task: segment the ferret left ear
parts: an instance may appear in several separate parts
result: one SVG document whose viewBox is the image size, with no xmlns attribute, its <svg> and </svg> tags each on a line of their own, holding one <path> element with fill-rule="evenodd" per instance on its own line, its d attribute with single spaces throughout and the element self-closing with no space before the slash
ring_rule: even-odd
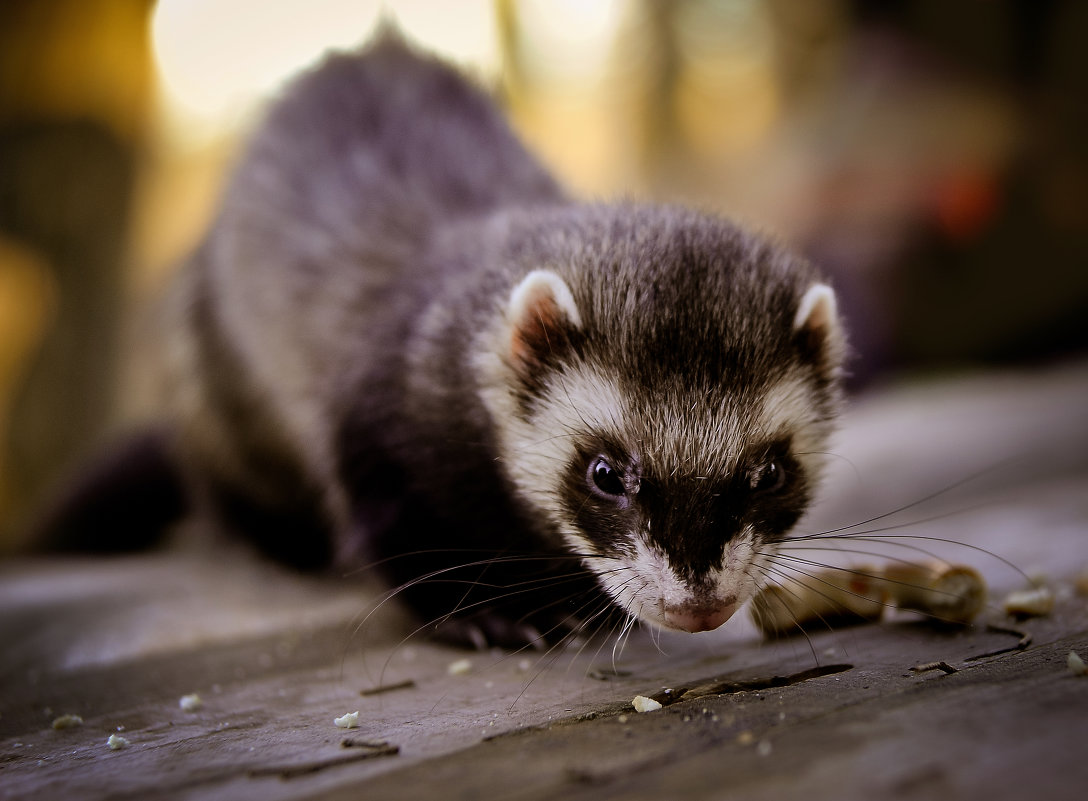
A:
<svg viewBox="0 0 1088 801">
<path fill-rule="evenodd" d="M 581 329 L 582 322 L 580 314 L 569 287 L 557 274 L 546 270 L 537 270 L 528 274 L 513 290 L 507 309 L 507 318 L 510 324 L 508 350 L 509 361 L 519 375 L 528 382 L 533 382 L 548 363 L 565 355 L 572 345 L 574 335 Z"/>
<path fill-rule="evenodd" d="M 840 366 L 845 355 L 845 338 L 837 310 L 836 296 L 831 287 L 825 284 L 819 283 L 812 285 L 801 298 L 793 323 L 794 337 L 804 360 L 824 369 L 833 371 Z"/>
</svg>

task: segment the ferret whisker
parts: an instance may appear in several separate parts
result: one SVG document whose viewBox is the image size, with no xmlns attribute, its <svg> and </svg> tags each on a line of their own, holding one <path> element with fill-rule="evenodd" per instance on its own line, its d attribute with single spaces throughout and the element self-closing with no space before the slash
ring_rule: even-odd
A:
<svg viewBox="0 0 1088 801">
<path fill-rule="evenodd" d="M 387 603 L 398 595 L 422 583 L 466 583 L 479 587 L 479 582 L 466 579 L 444 579 L 438 578 L 455 571 L 492 563 L 535 561 L 545 561 L 545 557 L 494 557 L 489 559 L 454 565 L 434 570 L 392 588 L 383 593 L 363 618 L 354 626 L 353 636 L 357 635 L 372 617 Z M 565 574 L 559 577 L 551 576 L 543 576 L 538 579 L 527 581 L 546 586 L 549 582 L 558 578 L 564 581 L 578 580 L 593 572 L 587 569 L 574 574 Z M 493 585 L 497 588 L 505 588 L 505 585 Z"/>
<path fill-rule="evenodd" d="M 792 625 L 805 640 L 813 659 L 815 665 L 819 665 L 820 661 L 811 635 L 802 624 L 793 610 L 787 605 L 783 599 L 776 596 L 771 596 L 774 602 L 779 604 L 792 621 Z M 816 612 L 816 616 L 829 632 L 833 629 L 832 625 L 820 614 Z M 795 591 L 783 584 L 776 584 L 799 601 L 800 597 Z M 756 608 L 757 624 L 762 630 L 765 623 L 760 610 Z M 765 575 L 770 576 L 778 574 L 767 571 Z M 785 580 L 790 580 L 790 577 L 782 576 Z"/>
<path fill-rule="evenodd" d="M 585 650 L 592 643 L 596 640 L 599 644 L 593 658 L 594 661 L 607 643 L 609 635 L 603 633 L 603 626 L 609 626 L 613 633 L 621 623 L 613 620 L 613 614 L 618 610 L 608 598 L 597 598 L 598 607 L 588 615 L 582 628 L 585 633 L 579 646 L 567 668 L 568 673 L 576 660 Z M 595 629 L 592 627 L 600 620 L 601 626 Z"/>
<path fill-rule="evenodd" d="M 622 613 L 622 618 L 612 624 L 612 632 L 614 633 L 617 627 L 622 626 L 621 633 L 626 630 L 631 619 L 630 600 L 621 606 L 613 606 L 613 601 L 619 598 L 631 583 L 641 578 L 630 568 L 625 568 L 631 572 L 631 576 L 625 581 L 610 590 L 611 599 L 606 598 L 603 612 L 616 611 Z M 594 656 L 593 662 L 599 657 L 601 651 L 607 643 L 608 636 L 601 637 L 601 642 Z M 641 587 L 633 592 L 631 597 L 636 597 L 646 588 L 646 583 L 643 578 Z M 613 665 L 615 660 L 615 644 L 613 650 Z"/>
<path fill-rule="evenodd" d="M 815 536 L 821 536 L 843 532 L 885 519 L 917 507 L 943 496 L 990 473 L 1006 465 L 1010 460 L 1006 460 L 976 471 L 963 478 L 918 499 L 881 514 L 844 526 L 824 531 Z"/>
<path fill-rule="evenodd" d="M 587 557 L 586 553 L 560 552 L 545 554 L 536 553 L 512 554 L 496 553 L 495 548 L 432 548 L 406 551 L 380 559 L 370 561 L 363 565 L 341 574 L 346 579 L 400 560 L 419 556 L 465 554 L 488 554 L 487 559 L 453 565 L 448 569 L 458 569 L 462 567 L 470 567 L 489 562 L 513 563 L 517 562 L 579 560 Z"/>
<path fill-rule="evenodd" d="M 854 536 L 891 531 L 895 531 L 944 520 L 984 508 L 989 504 L 986 502 L 982 502 L 973 505 L 959 508 L 938 514 L 894 524 L 854 532 L 841 529 L 835 529 L 801 535 L 795 535 L 787 538 L 793 540 L 818 539 L 846 539 Z M 856 526 L 864 525 L 860 523 Z"/>
<path fill-rule="evenodd" d="M 621 632 L 622 644 L 618 641 L 619 650 L 621 654 L 633 632 L 636 625 L 641 629 L 646 601 L 642 593 L 647 587 L 649 582 L 643 581 L 642 586 L 632 594 L 631 598 L 625 606 L 623 611 L 629 616 L 629 624 L 625 626 L 623 632 Z M 615 671 L 615 661 L 617 657 L 616 647 L 614 645 L 612 659 L 613 668 Z M 631 607 L 636 599 L 639 603 L 639 609 L 635 612 Z"/>
<path fill-rule="evenodd" d="M 627 616 L 622 628 L 613 645 L 611 657 L 611 666 L 614 673 L 618 673 L 617 661 L 625 648 L 630 636 L 639 620 L 638 616 L 628 611 Z"/>
<path fill-rule="evenodd" d="M 821 562 L 786 554 L 779 554 L 774 559 L 779 560 L 785 560 L 812 567 L 837 571 L 846 574 L 883 581 L 893 584 L 913 587 L 918 585 L 905 582 L 887 579 L 880 572 L 856 567 L 846 567 L 834 565 L 828 565 Z M 788 569 L 793 566 L 776 562 L 779 566 Z"/>
<path fill-rule="evenodd" d="M 824 587 L 847 594 L 864 601 L 871 601 L 875 600 L 845 587 L 839 586 L 816 574 L 811 573 L 792 565 L 777 563 L 773 568 L 769 570 L 769 574 L 781 579 L 789 581 L 834 603 L 834 597 L 816 586 L 818 584 Z M 894 604 L 885 600 L 878 603 L 887 608 L 893 608 Z M 815 584 L 808 583 L 794 574 L 798 574 L 807 579 L 811 579 Z M 782 589 L 788 592 L 789 590 L 785 585 L 779 584 Z"/>
<path fill-rule="evenodd" d="M 493 596 L 466 605 L 457 611 L 458 616 L 469 620 L 473 616 L 464 614 L 475 609 L 486 609 L 497 601 L 510 598 L 540 588 L 540 586 L 553 587 L 566 582 L 573 582 L 583 576 L 565 576 L 556 578 L 553 583 Z M 400 640 L 384 661 L 378 679 L 379 686 L 383 683 L 385 673 L 395 653 L 412 639 L 428 629 L 438 629 L 453 616 L 453 613 L 448 613 L 432 619 L 418 626 Z M 540 609 L 562 604 L 583 593 L 577 592 L 551 599 L 549 603 Z M 536 647 L 534 642 L 528 642 L 513 651 L 511 655 L 519 653 L 530 648 Z M 543 633 L 537 632 L 543 637 L 558 629 L 561 623 Z M 525 617 L 516 622 L 523 623 Z"/>
<path fill-rule="evenodd" d="M 797 547 L 787 547 L 774 556 L 791 556 L 795 553 L 821 552 L 851 556 L 860 556 L 908 566 L 917 564 L 917 557 L 912 558 L 893 554 L 885 550 L 880 551 L 830 546 L 822 547 L 815 545 L 805 545 Z M 948 558 L 939 555 L 919 546 L 908 543 L 894 541 L 888 542 L 878 539 L 875 543 L 908 550 L 913 554 L 921 554 L 931 561 L 946 565 L 952 564 Z M 813 562 L 822 567 L 832 569 L 839 569 L 840 565 L 830 562 Z M 949 544 L 960 545 L 963 543 L 953 540 L 946 540 Z"/>
<path fill-rule="evenodd" d="M 797 553 L 811 551 L 818 551 L 848 555 L 868 556 L 872 558 L 903 563 L 908 563 L 920 557 L 937 561 L 948 561 L 931 550 L 916 543 L 894 539 L 888 540 L 881 538 L 867 538 L 859 536 L 850 540 L 851 545 L 855 542 L 886 546 L 886 550 L 868 550 L 855 547 L 841 547 L 833 545 L 822 548 L 818 546 L 784 546 L 778 553 Z M 899 556 L 892 552 L 893 548 L 899 553 L 906 551 L 910 553 L 910 557 Z M 944 541 L 956 545 L 962 544 L 955 541 Z"/>
<path fill-rule="evenodd" d="M 914 540 L 952 545 L 975 552 L 996 560 L 1029 583 L 1030 579 L 1024 571 L 1014 563 L 994 552 L 980 546 L 952 539 L 925 535 L 903 534 L 883 534 L 874 537 L 867 532 L 859 532 L 842 537 L 845 541 L 880 543 L 913 550 L 935 559 L 944 560 L 929 551 L 908 541 Z"/>
<path fill-rule="evenodd" d="M 525 684 L 511 703 L 510 708 L 512 709 L 528 690 L 531 685 L 542 675 L 545 670 L 550 670 L 563 654 L 562 647 L 575 632 L 571 632 L 549 647 L 542 656 L 541 662 L 544 663 Z M 606 600 L 598 609 L 585 619 L 583 625 L 590 623 L 601 615 L 606 614 L 609 610 L 609 605 Z M 601 603 L 601 598 L 591 599 L 577 612 L 581 612 L 594 602 Z M 575 655 L 575 659 L 589 643 L 588 638 Z"/>
</svg>

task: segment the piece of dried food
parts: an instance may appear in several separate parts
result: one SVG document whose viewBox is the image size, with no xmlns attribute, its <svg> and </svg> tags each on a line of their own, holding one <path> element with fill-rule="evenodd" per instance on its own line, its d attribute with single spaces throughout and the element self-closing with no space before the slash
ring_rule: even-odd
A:
<svg viewBox="0 0 1088 801">
<path fill-rule="evenodd" d="M 635 710 L 640 713 L 651 712 L 662 708 L 662 704 L 654 699 L 645 696 L 639 695 L 634 698 L 632 703 Z"/>
<path fill-rule="evenodd" d="M 334 719 L 334 723 L 337 727 L 349 729 L 359 727 L 359 710 Z"/>
<path fill-rule="evenodd" d="M 466 658 L 464 659 L 456 660 L 448 665 L 447 669 L 448 675 L 464 675 L 469 673 L 472 668 L 472 661 Z"/>
<path fill-rule="evenodd" d="M 863 566 L 850 569 L 833 569 L 823 570 L 784 585 L 769 585 L 757 594 L 750 607 L 751 618 L 764 634 L 779 634 L 815 626 L 826 627 L 839 623 L 873 622 L 879 620 L 886 604 L 885 583 L 873 569 Z"/>
<path fill-rule="evenodd" d="M 1003 603 L 1004 611 L 1008 614 L 1017 617 L 1032 617 L 1048 615 L 1053 609 L 1054 601 L 1053 593 L 1046 587 L 1038 587 L 1033 589 L 1013 592 L 1006 596 Z"/>
<path fill-rule="evenodd" d="M 884 589 L 892 603 L 899 608 L 922 612 L 942 622 L 957 623 L 968 623 L 983 609 L 986 598 L 986 585 L 980 574 L 971 567 L 937 562 L 924 563 L 891 563 L 882 569 L 881 574 L 885 581 Z"/>
</svg>

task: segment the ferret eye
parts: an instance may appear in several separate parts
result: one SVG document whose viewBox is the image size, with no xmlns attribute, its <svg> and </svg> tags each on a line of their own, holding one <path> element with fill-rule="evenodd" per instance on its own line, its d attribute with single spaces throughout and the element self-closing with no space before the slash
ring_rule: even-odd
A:
<svg viewBox="0 0 1088 801">
<path fill-rule="evenodd" d="M 590 465 L 588 477 L 599 492 L 608 496 L 623 496 L 627 493 L 622 474 L 616 470 L 602 457 L 597 457 Z"/>
<path fill-rule="evenodd" d="M 768 462 L 760 469 L 753 474 L 751 484 L 753 491 L 760 494 L 772 493 L 784 488 L 787 476 L 781 460 L 775 459 Z"/>
</svg>

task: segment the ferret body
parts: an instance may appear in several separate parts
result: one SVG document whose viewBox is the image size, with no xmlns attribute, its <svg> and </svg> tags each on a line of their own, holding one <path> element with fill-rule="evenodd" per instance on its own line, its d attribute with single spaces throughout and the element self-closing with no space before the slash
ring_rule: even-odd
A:
<svg viewBox="0 0 1088 801">
<path fill-rule="evenodd" d="M 574 203 L 518 142 L 487 98 L 452 70 L 387 35 L 359 53 L 332 56 L 289 88 L 261 125 L 231 180 L 211 232 L 179 276 L 168 306 L 170 385 L 166 409 L 168 445 L 200 507 L 250 535 L 274 556 L 301 566 L 378 564 L 421 619 L 456 627 L 467 620 L 490 641 L 507 644 L 619 610 L 659 626 L 687 631 L 714 629 L 755 592 L 770 553 L 806 509 L 840 397 L 838 378 L 844 346 L 833 294 L 811 266 L 782 248 L 721 219 L 676 207 Z"/>
</svg>

